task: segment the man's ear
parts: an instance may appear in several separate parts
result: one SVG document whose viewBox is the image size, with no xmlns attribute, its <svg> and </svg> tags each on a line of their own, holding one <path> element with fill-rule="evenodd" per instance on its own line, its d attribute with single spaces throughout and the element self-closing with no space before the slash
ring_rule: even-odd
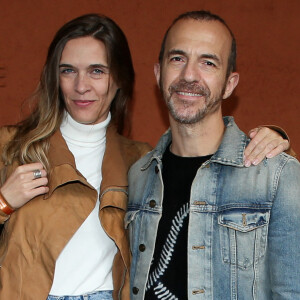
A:
<svg viewBox="0 0 300 300">
<path fill-rule="evenodd" d="M 239 81 L 239 74 L 236 72 L 234 72 L 230 74 L 227 80 L 226 87 L 223 95 L 223 99 L 227 99 L 232 93 L 237 85 Z"/>
<path fill-rule="evenodd" d="M 159 86 L 160 78 L 160 65 L 159 63 L 155 63 L 154 66 L 154 75 L 155 75 L 158 86 Z"/>
</svg>

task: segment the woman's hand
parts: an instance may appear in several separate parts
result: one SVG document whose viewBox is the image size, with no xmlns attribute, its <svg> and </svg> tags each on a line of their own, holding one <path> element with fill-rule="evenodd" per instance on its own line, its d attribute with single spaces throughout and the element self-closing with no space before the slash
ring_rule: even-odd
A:
<svg viewBox="0 0 300 300">
<path fill-rule="evenodd" d="M 258 128 L 252 129 L 249 133 L 250 138 L 252 139 L 247 147 L 246 147 L 244 155 L 244 163 L 246 167 L 249 167 L 251 164 L 256 165 L 260 163 L 265 157 L 270 158 L 275 156 L 288 149 L 290 145 L 288 140 L 283 138 L 278 132 L 267 127 L 260 127 Z"/>
<path fill-rule="evenodd" d="M 50 190 L 47 186 L 48 182 L 47 175 L 46 171 L 41 163 L 32 163 L 17 167 L 13 173 L 9 177 L 1 188 L 0 190 L 3 196 L 10 206 L 15 209 L 21 207 L 33 198 L 39 195 L 47 193 Z"/>
</svg>

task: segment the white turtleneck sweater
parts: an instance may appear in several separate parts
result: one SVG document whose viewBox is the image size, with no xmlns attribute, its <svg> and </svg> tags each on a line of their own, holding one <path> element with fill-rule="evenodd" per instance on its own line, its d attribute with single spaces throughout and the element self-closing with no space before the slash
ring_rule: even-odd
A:
<svg viewBox="0 0 300 300">
<path fill-rule="evenodd" d="M 56 264 L 53 285 L 49 294 L 58 296 L 69 295 L 71 296 L 84 294 L 102 290 L 113 290 L 112 275 L 112 266 L 114 257 L 117 251 L 115 243 L 106 235 L 100 223 L 99 216 L 99 199 L 94 209 L 65 247 L 57 259 Z M 111 118 L 110 113 L 106 120 L 98 124 L 92 125 L 81 124 L 72 119 L 70 115 L 66 113 L 60 128 L 62 135 L 75 158 L 76 167 L 87 180 L 97 191 L 99 197 L 100 186 L 102 179 L 101 167 L 105 149 L 106 141 L 106 130 Z"/>
</svg>

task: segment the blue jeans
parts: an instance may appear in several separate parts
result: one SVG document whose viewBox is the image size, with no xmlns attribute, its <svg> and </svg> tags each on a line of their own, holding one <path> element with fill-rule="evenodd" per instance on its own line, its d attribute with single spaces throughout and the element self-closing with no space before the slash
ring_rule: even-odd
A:
<svg viewBox="0 0 300 300">
<path fill-rule="evenodd" d="M 112 300 L 112 291 L 100 291 L 96 292 L 88 294 L 76 296 L 55 296 L 49 295 L 47 299 L 48 300 Z"/>
</svg>

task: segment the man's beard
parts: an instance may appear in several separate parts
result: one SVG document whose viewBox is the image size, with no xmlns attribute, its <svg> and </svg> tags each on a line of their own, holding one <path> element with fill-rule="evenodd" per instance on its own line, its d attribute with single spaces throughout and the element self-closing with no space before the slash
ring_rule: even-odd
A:
<svg viewBox="0 0 300 300">
<path fill-rule="evenodd" d="M 206 86 L 198 83 L 193 82 L 191 83 L 184 80 L 180 80 L 180 81 L 171 85 L 168 89 L 168 93 L 164 90 L 162 86 L 162 82 L 160 82 L 160 87 L 163 94 L 164 99 L 168 107 L 170 113 L 175 121 L 179 123 L 189 125 L 194 124 L 204 119 L 204 117 L 216 111 L 220 107 L 223 94 L 226 86 L 225 82 L 219 94 L 212 98 L 210 89 Z M 195 111 L 194 105 L 198 103 L 182 100 L 174 99 L 174 94 L 176 98 L 176 92 L 180 92 L 178 91 L 187 93 L 198 94 L 204 97 L 204 103 Z M 181 114 L 176 108 L 176 104 L 179 100 L 184 107 L 184 112 L 186 113 Z"/>
</svg>

